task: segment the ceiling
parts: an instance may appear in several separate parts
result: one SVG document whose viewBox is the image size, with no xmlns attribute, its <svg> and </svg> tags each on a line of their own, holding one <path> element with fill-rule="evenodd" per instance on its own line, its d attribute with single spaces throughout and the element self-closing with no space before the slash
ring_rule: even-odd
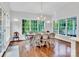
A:
<svg viewBox="0 0 79 59">
<path fill-rule="evenodd" d="M 48 15 L 53 15 L 62 8 L 68 5 L 69 4 L 71 3 L 63 2 L 42 2 L 42 5 L 41 5 L 41 2 L 10 2 L 10 7 L 12 11 L 18 11 L 23 12 L 36 13 L 40 14 L 41 12 L 40 13 L 41 9 L 41 6 L 42 6 L 42 13 Z"/>
</svg>

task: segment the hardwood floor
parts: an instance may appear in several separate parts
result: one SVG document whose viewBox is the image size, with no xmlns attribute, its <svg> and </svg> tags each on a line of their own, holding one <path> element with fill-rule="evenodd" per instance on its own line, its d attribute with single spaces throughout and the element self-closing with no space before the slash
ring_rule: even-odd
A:
<svg viewBox="0 0 79 59">
<path fill-rule="evenodd" d="M 45 47 L 37 48 L 39 47 L 26 46 L 27 44 L 26 45 L 25 41 L 21 41 L 11 42 L 11 45 L 18 45 L 19 47 L 19 53 L 20 57 L 70 57 L 71 55 L 71 43 L 67 42 L 61 40 L 55 39 L 55 44 L 54 42 L 55 48 L 49 47 L 50 48 Z"/>
<path fill-rule="evenodd" d="M 76 42 L 76 56 L 79 57 L 79 42 Z"/>
</svg>

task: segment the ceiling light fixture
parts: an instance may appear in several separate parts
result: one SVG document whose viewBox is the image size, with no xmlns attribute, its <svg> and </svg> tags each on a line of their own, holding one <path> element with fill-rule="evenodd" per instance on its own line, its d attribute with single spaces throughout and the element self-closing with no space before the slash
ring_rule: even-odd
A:
<svg viewBox="0 0 79 59">
<path fill-rule="evenodd" d="M 19 20 L 15 18 L 14 20 L 15 22 L 19 21 Z"/>
<path fill-rule="evenodd" d="M 40 7 L 41 7 L 40 10 L 41 15 L 36 18 L 39 20 L 45 20 L 46 18 L 47 17 L 43 15 L 43 2 L 41 2 Z"/>
<path fill-rule="evenodd" d="M 46 23 L 50 23 L 49 19 L 47 22 L 46 20 Z"/>
</svg>

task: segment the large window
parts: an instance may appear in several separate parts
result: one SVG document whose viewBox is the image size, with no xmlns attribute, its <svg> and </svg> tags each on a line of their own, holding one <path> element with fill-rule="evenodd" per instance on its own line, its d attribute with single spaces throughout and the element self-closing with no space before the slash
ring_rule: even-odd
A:
<svg viewBox="0 0 79 59">
<path fill-rule="evenodd" d="M 44 21 L 38 20 L 29 20 L 23 19 L 22 22 L 22 34 L 28 35 L 27 34 L 27 33 L 32 32 L 43 32 L 44 30 Z"/>
<path fill-rule="evenodd" d="M 58 21 L 53 21 L 53 32 L 58 33 Z"/>
<path fill-rule="evenodd" d="M 37 20 L 31 20 L 31 31 L 33 32 L 37 32 Z"/>
<path fill-rule="evenodd" d="M 5 13 L 5 9 L 1 8 L 0 9 L 0 56 L 2 56 L 5 51 L 7 46 L 8 46 L 10 35 L 10 18 L 8 13 L 6 13 L 7 11 Z"/>
<path fill-rule="evenodd" d="M 38 21 L 38 32 L 43 32 L 44 30 L 44 21 Z"/>
<path fill-rule="evenodd" d="M 30 21 L 28 20 L 23 20 L 22 23 L 22 33 L 25 34 L 29 32 L 30 32 Z"/>
<path fill-rule="evenodd" d="M 76 37 L 76 34 L 77 30 L 76 32 L 77 28 L 76 30 L 77 22 L 76 23 L 77 18 L 75 17 L 69 17 L 71 18 L 57 20 L 53 21 L 53 32 L 64 35 Z"/>
<path fill-rule="evenodd" d="M 71 17 L 73 18 L 68 18 L 67 21 L 67 35 L 70 36 L 76 36 L 76 24 L 77 26 L 76 21 L 76 17 Z"/>
<path fill-rule="evenodd" d="M 66 33 L 66 23 L 65 19 L 61 19 L 60 21 L 59 19 L 59 34 L 61 34 L 65 35 Z"/>
</svg>

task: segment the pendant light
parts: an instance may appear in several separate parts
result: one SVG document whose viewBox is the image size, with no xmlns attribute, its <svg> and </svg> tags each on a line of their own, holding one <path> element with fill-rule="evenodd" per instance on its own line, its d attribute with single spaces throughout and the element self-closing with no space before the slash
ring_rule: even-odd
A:
<svg viewBox="0 0 79 59">
<path fill-rule="evenodd" d="M 45 20 L 46 18 L 47 17 L 43 15 L 43 2 L 41 2 L 40 5 L 40 16 L 37 17 L 38 20 Z"/>
</svg>

